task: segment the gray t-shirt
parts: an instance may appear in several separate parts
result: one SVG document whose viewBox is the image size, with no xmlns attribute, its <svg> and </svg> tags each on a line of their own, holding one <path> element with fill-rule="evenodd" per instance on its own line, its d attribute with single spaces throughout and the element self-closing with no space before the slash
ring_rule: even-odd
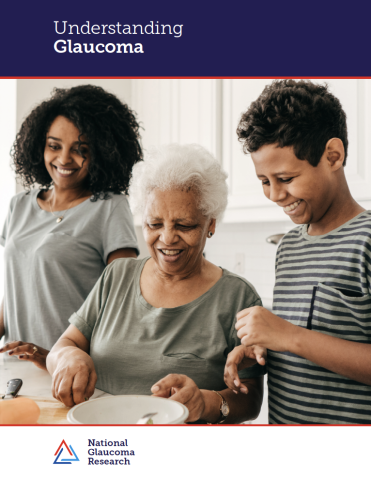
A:
<svg viewBox="0 0 371 480">
<path fill-rule="evenodd" d="M 151 394 L 150 389 L 153 384 L 170 373 L 184 374 L 193 379 L 199 388 L 217 390 L 226 388 L 223 378 L 224 369 L 227 355 L 236 346 L 240 344 L 235 328 L 236 314 L 242 309 L 256 305 L 261 305 L 261 300 L 252 286 L 243 278 L 224 270 L 221 278 L 212 288 L 192 302 L 175 308 L 156 308 L 147 303 L 141 294 L 140 285 L 140 275 L 148 257 L 142 260 L 130 259 L 117 259 L 108 266 L 83 305 L 70 319 L 70 323 L 76 326 L 90 342 L 90 353 L 98 375 L 97 388 L 112 394 Z M 264 372 L 264 368 L 256 365 L 239 373 L 241 378 L 260 377 Z"/>
<path fill-rule="evenodd" d="M 105 268 L 108 255 L 113 251 L 122 248 L 138 248 L 131 212 L 125 195 L 110 195 L 110 199 L 93 202 L 89 199 L 66 211 L 62 222 L 56 224 L 56 218 L 49 212 L 41 209 L 37 202 L 38 188 L 26 195 L 24 191 L 12 198 L 9 211 L 0 240 L 0 244 L 5 246 L 5 282 L 4 297 L 5 341 L 19 340 L 34 343 L 49 350 L 67 327 L 69 318 L 82 304 Z"/>
</svg>

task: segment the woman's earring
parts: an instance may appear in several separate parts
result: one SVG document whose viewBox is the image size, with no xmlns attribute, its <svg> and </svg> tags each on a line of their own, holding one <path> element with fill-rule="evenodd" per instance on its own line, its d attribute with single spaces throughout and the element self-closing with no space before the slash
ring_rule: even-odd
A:
<svg viewBox="0 0 371 480">
<path fill-rule="evenodd" d="M 209 237 L 207 238 L 211 238 L 213 235 L 214 234 L 210 231 L 209 231 L 207 236 Z"/>
</svg>

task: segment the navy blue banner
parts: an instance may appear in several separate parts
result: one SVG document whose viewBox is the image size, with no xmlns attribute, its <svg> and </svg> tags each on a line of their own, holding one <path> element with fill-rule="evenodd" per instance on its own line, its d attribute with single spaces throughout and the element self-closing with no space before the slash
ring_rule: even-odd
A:
<svg viewBox="0 0 371 480">
<path fill-rule="evenodd" d="M 342 2 L 319 1 L 303 2 L 288 0 L 260 2 L 256 0 L 205 2 L 199 0 L 175 1 L 122 1 L 79 2 L 75 0 L 59 2 L 10 2 L 2 6 L 0 77 L 36 76 L 41 77 L 124 77 L 176 77 L 209 76 L 213 77 L 262 76 L 290 77 L 371 76 L 369 21 L 369 12 L 364 1 Z"/>
</svg>

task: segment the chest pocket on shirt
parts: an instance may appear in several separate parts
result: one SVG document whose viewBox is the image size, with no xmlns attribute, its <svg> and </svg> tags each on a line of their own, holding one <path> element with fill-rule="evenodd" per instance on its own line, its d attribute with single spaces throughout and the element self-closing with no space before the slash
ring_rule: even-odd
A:
<svg viewBox="0 0 371 480">
<path fill-rule="evenodd" d="M 216 361 L 211 362 L 206 359 L 200 358 L 192 354 L 178 354 L 182 357 L 174 356 L 162 355 L 161 360 L 163 373 L 163 377 L 169 374 L 182 374 L 187 376 L 195 382 L 199 388 L 211 390 L 221 390 L 226 387 L 223 378 L 225 361 L 220 362 Z"/>
<path fill-rule="evenodd" d="M 364 295 L 360 292 L 347 289 L 338 289 L 319 283 L 313 290 L 311 307 L 308 319 L 307 328 L 347 340 L 365 343 L 371 343 L 371 295 Z"/>
<path fill-rule="evenodd" d="M 193 354 L 187 353 L 179 353 L 181 354 L 176 354 L 162 355 L 161 360 L 162 363 L 170 367 L 178 368 L 182 369 L 197 368 L 206 368 L 207 360 L 199 357 Z M 183 371 L 176 373 L 184 373 Z"/>
</svg>

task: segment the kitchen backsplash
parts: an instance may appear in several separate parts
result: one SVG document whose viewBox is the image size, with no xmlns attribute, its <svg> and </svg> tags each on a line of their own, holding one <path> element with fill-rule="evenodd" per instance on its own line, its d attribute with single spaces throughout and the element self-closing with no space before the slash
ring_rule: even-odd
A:
<svg viewBox="0 0 371 480">
<path fill-rule="evenodd" d="M 271 307 L 275 277 L 275 257 L 277 246 L 266 242 L 266 238 L 274 234 L 286 233 L 295 226 L 290 222 L 285 222 L 222 224 L 218 227 L 215 234 L 212 238 L 207 240 L 205 251 L 207 259 L 214 263 L 246 278 L 256 289 L 259 294 L 262 298 L 264 304 L 267 308 Z"/>
</svg>

